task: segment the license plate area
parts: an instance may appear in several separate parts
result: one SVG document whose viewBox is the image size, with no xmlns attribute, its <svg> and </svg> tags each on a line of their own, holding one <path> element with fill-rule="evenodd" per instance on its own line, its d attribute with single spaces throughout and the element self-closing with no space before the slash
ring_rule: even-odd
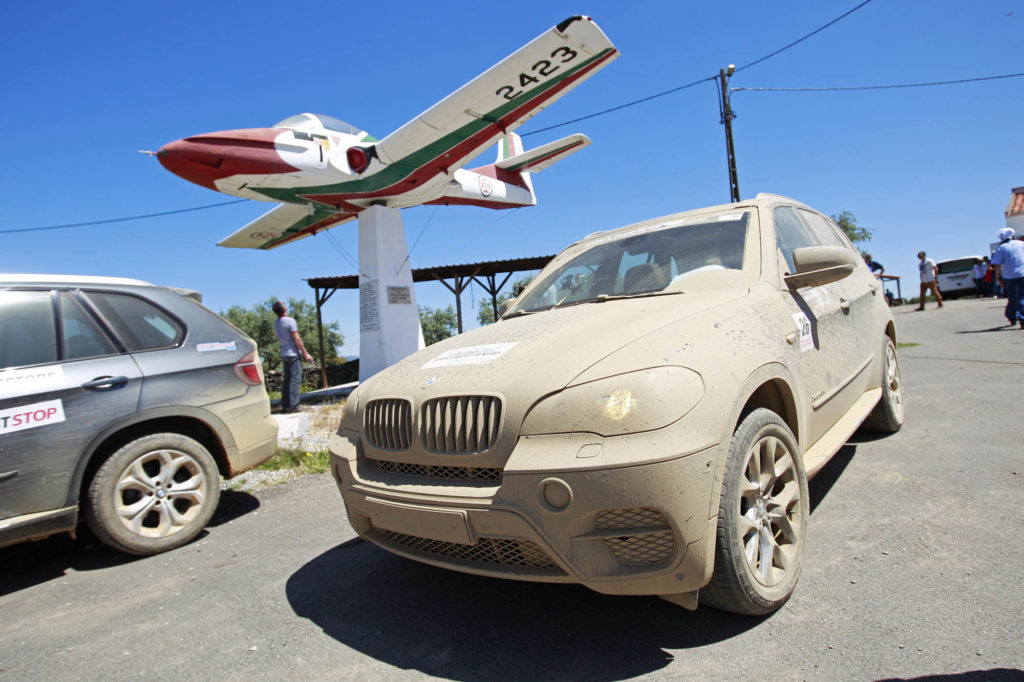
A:
<svg viewBox="0 0 1024 682">
<path fill-rule="evenodd" d="M 401 503 L 366 497 L 364 511 L 376 528 L 442 541 L 468 545 L 476 542 L 468 524 L 468 515 L 465 510 L 447 509 Z"/>
</svg>

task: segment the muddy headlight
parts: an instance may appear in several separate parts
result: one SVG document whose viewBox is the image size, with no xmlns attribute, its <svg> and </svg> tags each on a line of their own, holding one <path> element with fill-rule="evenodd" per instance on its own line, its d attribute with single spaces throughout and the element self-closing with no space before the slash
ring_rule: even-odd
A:
<svg viewBox="0 0 1024 682">
<path fill-rule="evenodd" d="M 526 416 L 520 435 L 533 435 L 578 432 L 590 432 L 605 436 L 620 435 L 658 429 L 677 421 L 696 406 L 703 396 L 704 388 L 701 376 L 692 370 L 672 366 L 652 368 L 623 374 L 569 387 L 536 403 Z"/>
</svg>

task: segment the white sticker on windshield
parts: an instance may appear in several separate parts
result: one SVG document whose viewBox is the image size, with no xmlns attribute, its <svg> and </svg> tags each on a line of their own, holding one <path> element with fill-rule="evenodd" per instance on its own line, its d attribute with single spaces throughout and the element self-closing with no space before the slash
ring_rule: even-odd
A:
<svg viewBox="0 0 1024 682">
<path fill-rule="evenodd" d="M 508 343 L 492 344 L 450 350 L 443 353 L 421 367 L 421 369 L 427 369 L 448 366 L 483 364 L 492 362 L 500 357 L 517 344 L 517 342 Z"/>
<path fill-rule="evenodd" d="M 742 213 L 732 213 L 730 214 L 724 214 L 717 216 L 716 221 L 735 221 L 741 219 L 743 215 Z"/>
<path fill-rule="evenodd" d="M 799 312 L 792 315 L 798 327 L 799 333 L 799 340 L 801 352 L 805 352 L 814 348 L 813 338 L 811 328 L 811 324 L 805 313 Z"/>
<path fill-rule="evenodd" d="M 0 410 L 0 435 L 27 429 L 63 422 L 65 418 L 62 405 L 62 401 L 57 400 L 42 402 L 5 410 Z"/>
<path fill-rule="evenodd" d="M 25 369 L 0 371 L 0 398 L 5 398 L 30 395 L 64 388 L 64 373 L 61 365 L 52 365 Z"/>
</svg>

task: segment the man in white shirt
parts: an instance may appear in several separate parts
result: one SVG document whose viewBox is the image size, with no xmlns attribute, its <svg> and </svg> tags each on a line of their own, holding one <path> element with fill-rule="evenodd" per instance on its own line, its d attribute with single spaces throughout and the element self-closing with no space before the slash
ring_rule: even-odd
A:
<svg viewBox="0 0 1024 682">
<path fill-rule="evenodd" d="M 1020 327 L 1024 330 L 1024 242 L 1014 239 L 1015 231 L 1011 228 L 1007 227 L 1000 230 L 997 236 L 1001 244 L 993 254 L 991 262 L 995 271 L 995 277 L 1002 281 L 1007 297 L 1007 304 L 1005 310 L 1005 315 L 1011 326 L 1019 323 Z"/>
<path fill-rule="evenodd" d="M 926 293 L 930 290 L 938 301 L 938 308 L 943 308 L 943 300 L 937 286 L 937 277 L 938 271 L 936 263 L 931 259 L 926 258 L 926 254 L 923 250 L 917 254 L 919 259 L 920 287 L 920 293 L 919 306 L 916 310 L 923 311 L 925 308 Z"/>
</svg>

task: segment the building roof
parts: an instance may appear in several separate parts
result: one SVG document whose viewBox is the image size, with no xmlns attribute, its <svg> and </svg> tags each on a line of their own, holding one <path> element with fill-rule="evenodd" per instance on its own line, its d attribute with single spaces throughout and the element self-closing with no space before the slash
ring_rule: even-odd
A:
<svg viewBox="0 0 1024 682">
<path fill-rule="evenodd" d="M 412 269 L 413 282 L 419 282 L 492 275 L 541 269 L 554 258 L 554 254 L 547 256 L 491 261 L 469 264 L 440 266 Z M 306 280 L 310 287 L 316 289 L 359 289 L 358 275 L 344 275 L 312 278 Z"/>
<path fill-rule="evenodd" d="M 1013 188 L 1010 200 L 1004 213 L 1007 218 L 1013 216 L 1024 215 L 1024 186 L 1021 187 Z"/>
</svg>

